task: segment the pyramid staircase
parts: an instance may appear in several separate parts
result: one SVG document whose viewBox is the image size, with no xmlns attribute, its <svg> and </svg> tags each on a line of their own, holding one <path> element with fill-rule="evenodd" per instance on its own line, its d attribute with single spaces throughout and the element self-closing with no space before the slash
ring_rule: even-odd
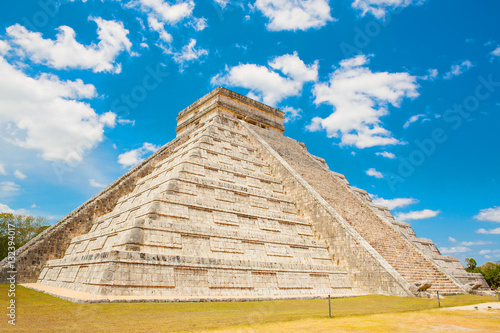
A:
<svg viewBox="0 0 500 333">
<path fill-rule="evenodd" d="M 422 281 L 430 281 L 432 285 L 428 292 L 439 292 L 443 294 L 460 294 L 464 292 L 460 285 L 456 280 L 444 273 L 392 227 L 385 222 L 362 201 L 356 195 L 344 179 L 339 179 L 339 175 L 330 171 L 324 160 L 309 154 L 303 145 L 292 139 L 280 136 L 275 133 L 257 128 L 253 129 L 298 173 L 349 225 L 353 227 L 360 236 L 369 243 L 372 248 L 403 278 L 410 284 Z"/>
</svg>

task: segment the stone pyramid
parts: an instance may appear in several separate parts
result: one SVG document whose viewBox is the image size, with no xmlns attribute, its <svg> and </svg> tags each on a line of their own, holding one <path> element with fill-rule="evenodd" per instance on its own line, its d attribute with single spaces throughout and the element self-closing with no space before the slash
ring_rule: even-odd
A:
<svg viewBox="0 0 500 333">
<path fill-rule="evenodd" d="M 430 292 L 466 293 L 469 283 L 484 282 L 479 274 L 468 274 L 456 258 L 441 255 L 431 240 L 417 238 L 409 224 L 396 221 L 387 208 L 373 204 L 365 191 L 351 187 L 343 175 L 331 171 L 323 159 L 309 154 L 304 144 L 283 136 L 283 112 L 223 88 L 217 88 L 179 113 L 176 138 L 73 212 L 18 250 L 18 280 L 106 296 L 211 297 L 296 297 L 330 295 L 379 294 L 416 296 L 419 284 L 431 282 Z M 5 263 L 1 264 L 3 278 L 6 272 Z"/>
</svg>

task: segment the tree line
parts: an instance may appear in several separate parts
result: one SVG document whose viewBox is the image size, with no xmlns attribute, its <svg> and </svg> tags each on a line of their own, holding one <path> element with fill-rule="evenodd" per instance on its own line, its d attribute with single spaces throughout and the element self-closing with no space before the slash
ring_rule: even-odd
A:
<svg viewBox="0 0 500 333">
<path fill-rule="evenodd" d="M 465 258 L 466 267 L 466 271 L 472 273 L 481 273 L 484 277 L 488 284 L 493 288 L 500 288 L 500 261 L 492 262 L 487 262 L 481 266 L 477 266 L 476 260 L 472 258 Z"/>
<path fill-rule="evenodd" d="M 31 239 L 47 228 L 49 227 L 49 221 L 43 217 L 36 217 L 28 215 L 5 213 L 0 213 L 0 260 L 4 259 L 8 255 L 9 241 L 14 241 L 16 250 L 25 244 Z M 13 234 L 12 229 L 15 233 Z"/>
</svg>

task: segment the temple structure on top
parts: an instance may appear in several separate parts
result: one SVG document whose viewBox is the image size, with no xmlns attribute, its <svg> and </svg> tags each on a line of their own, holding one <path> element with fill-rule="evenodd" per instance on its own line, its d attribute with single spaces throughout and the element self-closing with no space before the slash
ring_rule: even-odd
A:
<svg viewBox="0 0 500 333">
<path fill-rule="evenodd" d="M 284 136 L 283 112 L 223 88 L 217 88 L 178 114 L 177 137 L 71 213 L 18 250 L 18 282 L 30 282 L 113 298 L 120 296 L 178 298 L 186 297 L 267 299 L 277 297 L 311 297 L 329 295 L 377 294 L 415 296 L 425 292 L 449 294 L 464 293 L 487 285 L 480 274 L 467 273 L 455 257 L 441 255 L 431 240 L 418 238 L 409 224 L 395 220 L 387 208 L 373 204 L 366 191 L 352 187 L 343 175 L 330 170 L 324 159 L 310 154 L 304 144 Z M 8 269 L 5 262 L 1 262 L 1 276 L 5 281 Z"/>
</svg>

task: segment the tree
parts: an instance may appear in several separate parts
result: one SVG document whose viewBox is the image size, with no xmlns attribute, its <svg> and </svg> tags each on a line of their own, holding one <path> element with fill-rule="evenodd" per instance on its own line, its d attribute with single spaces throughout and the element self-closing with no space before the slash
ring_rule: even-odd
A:
<svg viewBox="0 0 500 333">
<path fill-rule="evenodd" d="M 478 267 L 475 259 L 471 258 L 465 258 L 465 262 L 467 266 L 465 271 L 472 273 L 481 273 L 484 277 L 486 281 L 491 287 L 496 288 L 500 287 L 500 261 L 494 262 L 488 262 Z"/>
<path fill-rule="evenodd" d="M 477 266 L 477 262 L 472 258 L 465 258 L 465 262 L 467 266 L 466 269 L 466 271 L 471 273 L 475 272 L 475 270 Z"/>
<path fill-rule="evenodd" d="M 494 288 L 498 288 L 500 285 L 500 262 L 487 262 L 480 267 L 481 272 L 485 278 L 485 279 L 490 286 Z"/>
<path fill-rule="evenodd" d="M 17 249 L 24 245 L 31 239 L 47 228 L 48 228 L 48 220 L 43 217 L 36 217 L 28 215 L 23 215 L 7 213 L 0 213 L 0 260 L 7 257 L 9 244 L 9 240 L 14 240 L 16 250 Z M 12 235 L 12 230 L 16 231 L 14 235 Z M 9 229 L 11 233 L 9 236 Z"/>
</svg>

